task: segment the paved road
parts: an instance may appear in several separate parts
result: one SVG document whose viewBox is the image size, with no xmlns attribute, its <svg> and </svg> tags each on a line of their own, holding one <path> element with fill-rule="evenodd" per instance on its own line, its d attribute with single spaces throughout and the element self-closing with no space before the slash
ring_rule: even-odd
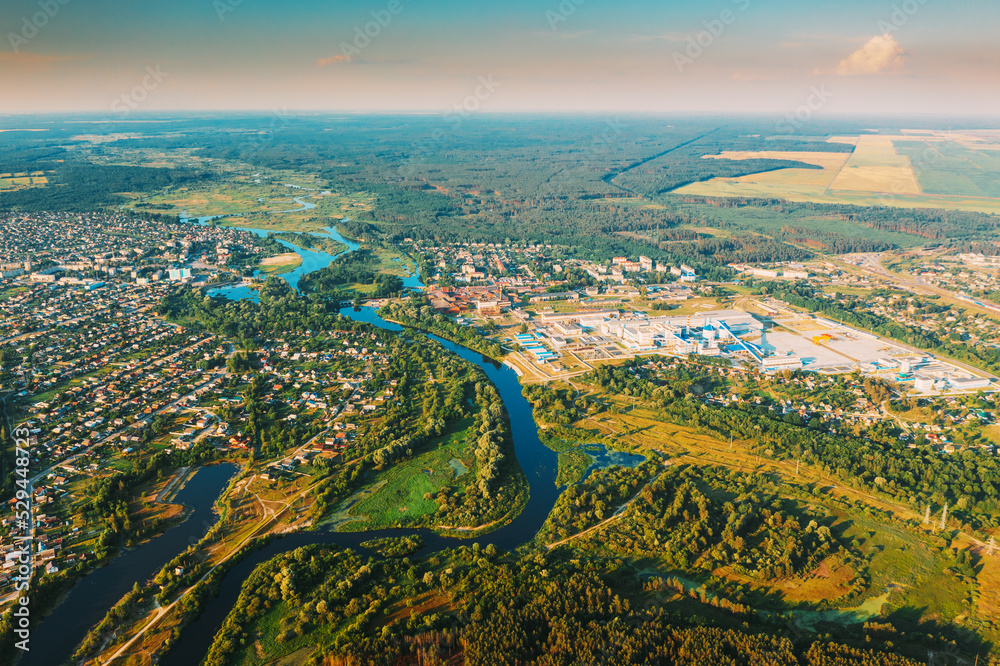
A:
<svg viewBox="0 0 1000 666">
<path fill-rule="evenodd" d="M 887 271 L 882 264 L 883 255 L 879 253 L 870 253 L 861 255 L 852 255 L 862 260 L 861 269 L 892 281 L 902 288 L 910 290 L 921 289 L 928 293 L 953 298 L 961 301 L 972 309 L 997 314 L 963 299 L 960 295 L 929 284 L 920 277 L 909 279 L 903 276 L 893 274 Z M 948 358 L 938 353 L 920 349 L 892 339 L 892 344 L 911 352 L 924 356 L 931 355 L 939 357 L 942 361 L 967 371 L 976 376 L 997 380 L 996 376 L 966 363 Z"/>
</svg>

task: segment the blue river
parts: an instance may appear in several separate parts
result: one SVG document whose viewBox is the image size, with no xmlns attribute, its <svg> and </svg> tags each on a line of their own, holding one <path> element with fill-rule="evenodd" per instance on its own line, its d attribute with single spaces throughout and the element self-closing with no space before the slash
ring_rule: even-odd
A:
<svg viewBox="0 0 1000 666">
<path fill-rule="evenodd" d="M 386 536 L 421 535 L 425 545 L 418 555 L 424 555 L 457 545 L 492 544 L 503 550 L 512 550 L 532 539 L 541 527 L 563 489 L 557 487 L 558 455 L 540 442 L 530 403 L 523 396 L 519 378 L 513 369 L 459 345 L 432 335 L 442 346 L 482 369 L 498 390 L 509 415 L 516 457 L 530 484 L 530 498 L 521 512 L 511 521 L 488 534 L 470 539 L 445 537 L 426 529 L 390 529 L 356 532 L 309 531 L 283 536 L 247 556 L 222 579 L 218 595 L 206 603 L 200 618 L 185 628 L 172 648 L 159 662 L 165 665 L 187 666 L 202 661 L 227 614 L 233 608 L 243 583 L 256 566 L 282 552 L 312 543 L 358 548 L 363 541 Z M 91 626 L 99 622 L 135 581 L 148 580 L 169 560 L 207 531 L 209 523 L 189 520 L 146 545 L 128 553 L 83 579 L 63 603 L 33 631 L 32 652 L 20 663 L 45 665 L 65 663 Z M 195 507 L 195 515 L 208 514 L 215 498 L 226 486 L 236 467 L 221 465 L 200 470 L 175 500 Z M 303 257 L 303 265 L 281 276 L 295 288 L 302 276 L 325 267 L 338 257 L 358 249 L 360 244 L 343 237 L 335 228 L 325 228 L 325 235 L 344 244 L 346 249 L 337 255 L 307 250 L 283 241 L 278 241 Z M 402 331 L 402 326 L 383 320 L 372 307 L 341 309 L 344 316 L 392 331 Z M 642 456 L 610 452 L 594 453 L 596 459 L 590 470 L 614 464 L 634 466 L 645 460 Z M 247 287 L 229 287 L 210 290 L 211 294 L 238 300 L 249 298 L 259 302 L 256 291 Z M 419 274 L 412 274 L 403 284 L 412 289 L 423 289 Z M 204 224 L 215 218 L 187 218 L 189 222 Z M 265 237 L 270 231 L 249 228 L 245 230 Z"/>
</svg>

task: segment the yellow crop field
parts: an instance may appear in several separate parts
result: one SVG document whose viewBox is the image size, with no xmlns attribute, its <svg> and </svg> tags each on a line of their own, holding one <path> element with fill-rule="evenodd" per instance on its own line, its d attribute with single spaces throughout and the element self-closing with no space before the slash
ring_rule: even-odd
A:
<svg viewBox="0 0 1000 666">
<path fill-rule="evenodd" d="M 911 167 L 891 167 L 881 166 L 857 167 L 847 166 L 830 185 L 830 190 L 846 190 L 862 192 L 917 195 L 921 194 L 921 190 Z"/>
<path fill-rule="evenodd" d="M 719 178 L 687 186 L 679 192 L 707 196 L 771 196 L 780 197 L 790 193 L 801 196 L 819 196 L 828 188 L 851 155 L 847 153 L 767 151 L 747 152 L 727 151 L 717 155 L 706 155 L 705 159 L 723 159 L 738 160 L 761 159 L 793 160 L 821 167 L 821 169 L 790 168 L 733 178 Z"/>
<path fill-rule="evenodd" d="M 48 179 L 43 176 L 30 176 L 18 173 L 13 174 L 9 173 L 4 173 L 0 175 L 0 191 L 11 190 L 18 190 L 33 187 L 41 187 L 48 184 Z"/>
<path fill-rule="evenodd" d="M 893 137 L 885 136 L 863 136 L 858 139 L 855 150 L 850 156 L 840 173 L 830 186 L 830 190 L 845 190 L 865 192 L 916 195 L 922 193 L 908 157 L 899 155 L 893 143 Z"/>
<path fill-rule="evenodd" d="M 808 151 L 764 151 L 746 152 L 724 151 L 717 155 L 706 155 L 705 159 L 720 159 L 737 160 L 760 159 L 793 160 L 822 167 L 826 169 L 840 169 L 847 161 L 851 157 L 851 153 L 843 153 Z M 792 172 L 800 169 L 787 169 Z"/>
<path fill-rule="evenodd" d="M 953 132 L 904 130 L 898 135 L 832 136 L 826 142 L 856 146 L 852 153 L 772 151 L 746 152 L 727 151 L 716 155 L 706 155 L 705 159 L 727 159 L 731 160 L 770 159 L 793 160 L 820 166 L 822 170 L 789 168 L 732 178 L 717 178 L 677 188 L 674 193 L 712 197 L 749 197 L 782 198 L 791 201 L 830 204 L 875 205 L 905 208 L 933 208 L 1000 214 L 1000 197 L 991 196 L 994 192 L 977 181 L 979 188 L 955 189 L 934 170 L 954 169 L 955 156 L 950 161 L 934 151 L 944 151 L 950 145 L 949 155 L 962 148 L 980 152 L 969 152 L 969 169 L 976 169 L 988 179 L 992 164 L 990 154 L 1000 148 L 1000 132 L 979 131 Z M 923 160 L 921 174 L 916 172 L 909 156 L 914 154 L 913 142 L 925 142 L 930 157 Z M 938 192 L 926 192 L 920 183 L 934 183 Z"/>
</svg>

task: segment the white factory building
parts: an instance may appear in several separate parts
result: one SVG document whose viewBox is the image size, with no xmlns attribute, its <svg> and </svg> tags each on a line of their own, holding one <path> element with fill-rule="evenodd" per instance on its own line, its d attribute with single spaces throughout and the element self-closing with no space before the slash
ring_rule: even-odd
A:
<svg viewBox="0 0 1000 666">
<path fill-rule="evenodd" d="M 598 328 L 602 335 L 615 338 L 631 351 L 642 351 L 660 349 L 677 354 L 698 353 L 708 355 L 721 355 L 726 347 L 732 347 L 738 353 L 746 353 L 765 367 L 764 353 L 756 346 L 741 340 L 743 336 L 761 334 L 764 328 L 762 323 L 746 312 L 734 311 L 712 311 L 689 316 L 672 316 L 656 317 L 636 316 L 602 321 Z M 784 369 L 802 363 L 799 359 L 788 357 L 772 363 L 776 369 Z"/>
</svg>

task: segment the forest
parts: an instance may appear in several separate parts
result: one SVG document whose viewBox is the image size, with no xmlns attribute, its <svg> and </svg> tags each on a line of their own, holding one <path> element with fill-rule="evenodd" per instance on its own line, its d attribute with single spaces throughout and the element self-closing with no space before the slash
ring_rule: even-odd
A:
<svg viewBox="0 0 1000 666">
<path fill-rule="evenodd" d="M 0 209 L 39 210 L 47 208 L 79 210 L 117 206 L 120 193 L 162 191 L 217 178 L 213 171 L 96 165 L 123 150 L 175 151 L 190 148 L 192 135 L 200 140 L 199 159 L 234 160 L 281 171 L 307 171 L 323 177 L 332 191 L 369 194 L 373 206 L 354 210 L 343 230 L 360 239 L 398 242 L 405 238 L 443 242 L 527 242 L 572 246 L 591 259 L 643 254 L 667 263 L 686 263 L 717 279 L 729 276 L 723 265 L 732 261 L 771 262 L 807 258 L 818 252 L 839 253 L 882 250 L 936 241 L 971 243 L 990 240 L 1000 224 L 998 216 L 967 212 L 798 203 L 772 199 L 705 198 L 669 194 L 677 186 L 710 178 L 809 165 L 778 160 L 702 159 L 726 151 L 851 151 L 850 145 L 825 142 L 825 134 L 850 134 L 865 130 L 847 122 L 821 124 L 812 137 L 775 137 L 754 121 L 729 118 L 672 118 L 670 123 L 643 117 L 508 118 L 480 116 L 456 132 L 438 117 L 386 116 L 377 130 L 365 119 L 262 118 L 251 116 L 220 119 L 210 125 L 192 118 L 177 122 L 186 134 L 161 136 L 156 125 L 137 125 L 130 139 L 91 144 L 73 134 L 72 126 L 57 127 L 43 137 L 0 136 L 0 157 L 32 169 L 56 169 L 52 186 L 0 194 Z M 719 229 L 725 238 L 705 242 L 703 229 Z"/>
<path fill-rule="evenodd" d="M 471 546 L 444 551 L 424 560 L 365 558 L 353 551 L 311 546 L 284 553 L 257 567 L 245 584 L 238 601 L 223 624 L 204 663 L 208 666 L 261 663 L 305 649 L 309 664 L 388 665 L 412 661 L 429 666 L 459 663 L 474 665 L 503 664 L 652 664 L 701 666 L 707 663 L 806 666 L 919 666 L 925 647 L 948 645 L 938 636 L 903 635 L 884 625 L 841 636 L 787 632 L 749 619 L 745 609 L 712 603 L 708 598 L 678 594 L 667 580 L 645 577 L 621 560 L 598 558 L 579 559 L 563 550 L 503 557 L 492 547 Z M 912 658 L 899 653 L 900 649 L 914 653 Z"/>
<path fill-rule="evenodd" d="M 906 502 L 919 512 L 930 504 L 937 508 L 947 502 L 955 509 L 951 515 L 955 523 L 970 531 L 1000 526 L 1000 490 L 995 483 L 1000 476 L 1000 460 L 980 449 L 970 449 L 954 456 L 944 456 L 925 448 L 910 449 L 890 430 L 873 428 L 860 437 L 829 433 L 792 418 L 785 418 L 762 406 L 709 407 L 690 393 L 684 382 L 675 382 L 670 378 L 651 378 L 646 370 L 634 362 L 617 367 L 601 366 L 588 375 L 587 381 L 602 391 L 617 395 L 635 396 L 655 406 L 659 418 L 667 422 L 695 427 L 725 439 L 733 436 L 750 442 L 753 449 L 776 459 L 796 459 L 811 464 L 855 487 Z"/>
<path fill-rule="evenodd" d="M 48 186 L 0 193 L 0 212 L 90 211 L 117 207 L 129 200 L 120 194 L 127 192 L 149 192 L 168 187 L 181 187 L 211 179 L 211 174 L 189 170 L 128 166 L 102 166 L 85 164 L 37 162 L 32 166 L 32 170 L 54 170 Z"/>
</svg>

